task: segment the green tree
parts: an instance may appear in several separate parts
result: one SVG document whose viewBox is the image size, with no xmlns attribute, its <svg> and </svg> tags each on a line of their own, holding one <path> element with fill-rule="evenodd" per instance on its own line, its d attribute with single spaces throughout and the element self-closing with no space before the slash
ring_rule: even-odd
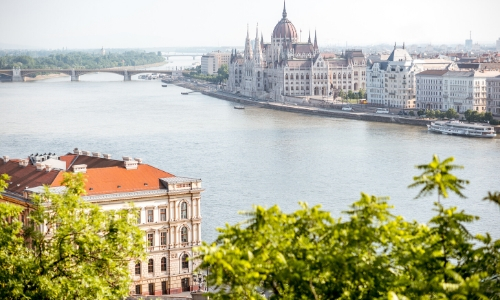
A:
<svg viewBox="0 0 500 300">
<path fill-rule="evenodd" d="M 4 203 L 0 204 L 0 278 L 0 298 L 5 299 L 116 299 L 128 295 L 131 279 L 128 268 L 129 261 L 144 257 L 144 240 L 142 231 L 136 226 L 137 210 L 132 207 L 117 211 L 102 211 L 99 206 L 85 201 L 80 197 L 85 192 L 82 174 L 65 173 L 63 183 L 67 190 L 62 194 L 51 193 L 47 187 L 43 194 L 34 196 L 33 201 L 35 209 L 29 217 L 32 224 L 31 228 L 24 228 L 19 220 L 20 207 Z M 44 226 L 44 231 L 36 230 Z M 6 222 L 9 217 L 13 222 Z"/>
<path fill-rule="evenodd" d="M 360 88 L 358 92 L 359 98 L 360 99 L 366 99 L 366 91 L 364 89 Z"/>
<path fill-rule="evenodd" d="M 415 116 L 415 114 L 413 110 L 412 110 L 409 112 L 409 116 Z"/>
<path fill-rule="evenodd" d="M 459 118 L 459 114 L 457 113 L 455 109 L 451 108 L 446 111 L 446 117 L 449 119 L 457 119 Z"/>
<path fill-rule="evenodd" d="M 500 241 L 493 241 L 488 234 L 472 236 L 464 225 L 479 219 L 460 211 L 455 207 L 446 208 L 436 201 L 434 205 L 438 214 L 426 224 L 405 221 L 403 217 L 391 215 L 388 199 L 362 194 L 346 213 L 347 219 L 336 219 L 318 206 L 309 207 L 301 202 L 301 209 L 291 213 L 285 213 L 275 206 L 268 209 L 257 206 L 246 215 L 250 218 L 238 224 L 219 229 L 220 235 L 213 244 L 204 243 L 199 249 L 202 269 L 211 268 L 207 283 L 217 288 L 211 294 L 216 299 L 264 299 L 263 292 L 271 293 L 271 299 L 498 299 L 500 294 L 499 276 L 500 272 Z M 423 174 L 414 178 L 416 186 L 425 185 L 417 197 L 427 195 L 434 191 L 446 198 L 451 191 L 463 197 L 461 190 L 467 181 L 458 178 L 448 172 L 461 167 L 451 165 L 452 157 L 440 162 L 436 155 L 430 164 L 416 167 L 425 170 Z M 489 194 L 488 199 L 498 199 L 500 193 Z"/>
<path fill-rule="evenodd" d="M 224 64 L 220 67 L 219 68 L 217 74 L 217 79 L 219 83 L 223 82 L 223 81 L 228 79 L 229 75 L 228 70 L 228 65 L 226 64 Z"/>
</svg>

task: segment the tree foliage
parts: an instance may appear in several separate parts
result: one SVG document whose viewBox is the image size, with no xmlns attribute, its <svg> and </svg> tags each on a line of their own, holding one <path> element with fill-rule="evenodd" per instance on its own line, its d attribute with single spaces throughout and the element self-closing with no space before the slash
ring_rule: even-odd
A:
<svg viewBox="0 0 500 300">
<path fill-rule="evenodd" d="M 146 53 L 146 52 L 127 51 L 122 53 L 109 53 L 105 55 L 82 52 L 59 53 L 46 56 L 37 57 L 33 57 L 25 55 L 13 56 L 9 55 L 0 57 L 0 69 L 11 69 L 15 67 L 26 69 L 45 69 L 60 68 L 64 69 L 79 68 L 95 69 L 128 66 L 136 66 L 161 62 L 164 61 L 164 56 L 159 56 L 153 52 Z"/>
<path fill-rule="evenodd" d="M 0 298 L 5 299 L 117 299 L 128 295 L 131 279 L 128 268 L 129 260 L 144 257 L 144 240 L 142 231 L 136 226 L 137 210 L 132 207 L 117 211 L 102 211 L 99 206 L 84 201 L 81 197 L 85 190 L 82 174 L 65 173 L 63 183 L 67 190 L 62 194 L 51 193 L 47 187 L 43 194 L 34 196 L 33 201 L 36 209 L 29 215 L 31 226 L 24 226 L 18 219 L 22 208 L 8 203 L 0 203 L 0 279 Z M 43 226 L 46 230 L 36 230 Z"/>
<path fill-rule="evenodd" d="M 246 214 L 248 218 L 245 222 L 219 229 L 220 234 L 213 244 L 204 243 L 198 250 L 202 260 L 201 269 L 210 269 L 208 284 L 214 288 L 211 294 L 215 299 L 265 299 L 264 294 L 270 295 L 272 299 L 500 299 L 500 240 L 494 241 L 489 234 L 472 236 L 465 226 L 479 218 L 452 207 L 446 208 L 439 202 L 434 203 L 435 216 L 428 223 L 408 222 L 403 217 L 392 215 L 388 198 L 372 196 L 362 193 L 360 198 L 344 214 L 346 218 L 332 218 L 329 212 L 324 211 L 318 206 L 310 207 L 301 202 L 301 209 L 291 213 L 285 213 L 275 206 L 268 209 L 258 206 Z M 435 192 L 440 196 L 446 197 L 451 191 L 460 195 L 466 181 L 457 178 L 448 172 L 461 167 L 452 165 L 452 157 L 441 162 L 436 155 L 428 165 L 417 166 L 424 173 L 414 178 L 416 186 L 424 186 L 418 196 L 425 196 Z M 488 197 L 496 199 L 499 194 L 495 193 Z"/>
</svg>

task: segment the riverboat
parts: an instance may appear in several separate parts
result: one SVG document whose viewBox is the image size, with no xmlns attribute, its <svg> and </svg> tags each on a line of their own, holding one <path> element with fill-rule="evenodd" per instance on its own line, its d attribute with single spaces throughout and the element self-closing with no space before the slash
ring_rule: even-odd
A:
<svg viewBox="0 0 500 300">
<path fill-rule="evenodd" d="M 167 84 L 162 84 L 162 87 L 167 87 Z"/>
<path fill-rule="evenodd" d="M 435 121 L 427 125 L 429 131 L 443 134 L 448 135 L 453 135 L 475 137 L 492 138 L 497 137 L 493 126 L 486 124 L 481 124 L 473 123 L 469 124 L 456 121 Z"/>
<path fill-rule="evenodd" d="M 244 109 L 246 108 L 242 105 L 236 105 L 235 104 L 234 109 Z"/>
<path fill-rule="evenodd" d="M 190 93 L 186 92 L 181 92 L 182 95 L 188 95 Z"/>
</svg>

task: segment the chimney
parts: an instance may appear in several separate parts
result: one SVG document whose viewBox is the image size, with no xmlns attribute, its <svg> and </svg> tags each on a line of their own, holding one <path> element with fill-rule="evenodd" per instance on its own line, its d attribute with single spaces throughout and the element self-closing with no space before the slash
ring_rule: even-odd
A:
<svg viewBox="0 0 500 300">
<path fill-rule="evenodd" d="M 138 164 L 142 164 L 142 159 L 140 158 L 134 158 L 135 162 L 136 160 Z"/>
<path fill-rule="evenodd" d="M 73 172 L 76 173 L 86 173 L 87 167 L 87 165 L 85 164 L 82 164 L 78 165 L 73 165 Z"/>
<path fill-rule="evenodd" d="M 5 155 L 4 157 L 3 155 L 3 159 L 4 163 L 7 163 L 9 160 L 9 156 Z"/>
<path fill-rule="evenodd" d="M 45 164 L 45 168 L 46 172 L 49 172 L 53 169 L 51 164 Z"/>
<path fill-rule="evenodd" d="M 98 152 L 92 152 L 93 157 L 95 157 L 99 158 L 100 157 L 100 153 Z"/>
<path fill-rule="evenodd" d="M 39 171 L 43 170 L 45 167 L 45 165 L 40 162 L 37 162 L 36 165 L 36 170 Z"/>
<path fill-rule="evenodd" d="M 28 164 L 28 160 L 26 159 L 21 159 L 19 162 L 19 166 L 26 167 Z"/>
<path fill-rule="evenodd" d="M 124 160 L 124 165 L 127 170 L 137 169 L 138 167 L 138 162 L 133 160 Z"/>
<path fill-rule="evenodd" d="M 103 154 L 103 158 L 107 159 L 111 159 L 111 154 Z"/>
<path fill-rule="evenodd" d="M 83 150 L 82 153 L 83 155 L 88 156 L 92 156 L 91 152 L 89 151 L 87 151 Z"/>
<path fill-rule="evenodd" d="M 77 155 L 81 155 L 82 153 L 83 152 L 78 149 L 79 148 L 74 148 L 73 153 Z"/>
<path fill-rule="evenodd" d="M 123 158 L 123 161 L 132 161 L 133 160 L 132 157 L 126 156 L 121 157 Z"/>
</svg>

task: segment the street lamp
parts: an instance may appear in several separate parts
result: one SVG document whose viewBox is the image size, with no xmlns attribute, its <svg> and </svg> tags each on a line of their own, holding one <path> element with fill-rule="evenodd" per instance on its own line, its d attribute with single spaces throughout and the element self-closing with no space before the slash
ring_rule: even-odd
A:
<svg viewBox="0 0 500 300">
<path fill-rule="evenodd" d="M 193 281 L 195 284 L 198 283 L 198 291 L 202 291 L 202 289 L 206 282 L 206 275 L 204 275 L 199 272 L 196 274 L 193 273 Z"/>
</svg>

